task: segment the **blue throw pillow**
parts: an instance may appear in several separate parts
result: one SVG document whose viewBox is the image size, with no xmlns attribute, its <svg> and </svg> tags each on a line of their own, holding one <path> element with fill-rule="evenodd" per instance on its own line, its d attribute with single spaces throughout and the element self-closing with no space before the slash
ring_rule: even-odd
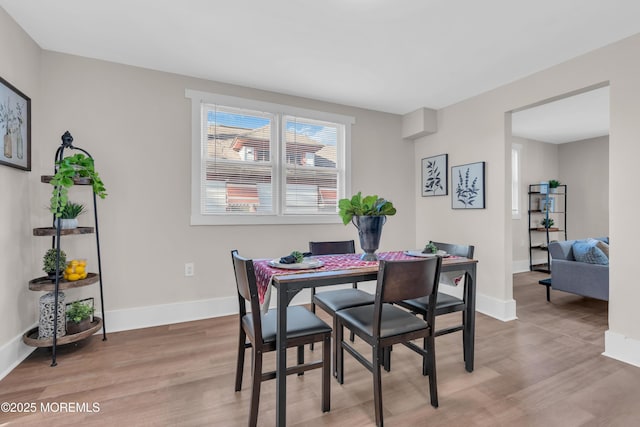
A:
<svg viewBox="0 0 640 427">
<path fill-rule="evenodd" d="M 590 240 L 579 241 L 575 242 L 572 247 L 574 257 L 576 261 L 594 264 L 609 265 L 609 259 L 601 249 L 596 246 L 598 241 L 594 239 L 588 239 Z"/>
</svg>

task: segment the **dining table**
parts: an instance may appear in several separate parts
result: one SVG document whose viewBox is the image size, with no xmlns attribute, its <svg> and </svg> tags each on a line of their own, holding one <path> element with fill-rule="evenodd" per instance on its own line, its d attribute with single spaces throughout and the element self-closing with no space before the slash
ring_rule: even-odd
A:
<svg viewBox="0 0 640 427">
<path fill-rule="evenodd" d="M 338 254 L 313 256 L 312 268 L 300 268 L 279 264 L 277 259 L 254 259 L 254 267 L 260 300 L 263 302 L 271 285 L 277 290 L 276 377 L 276 426 L 286 426 L 286 356 L 287 344 L 286 340 L 287 308 L 293 297 L 303 289 L 309 288 L 376 280 L 379 268 L 379 261 L 365 261 L 360 259 L 361 254 Z M 465 293 L 466 311 L 464 357 L 465 369 L 472 373 L 474 364 L 475 316 L 476 294 L 476 270 L 477 260 L 456 256 L 449 256 L 442 259 L 441 273 L 452 272 L 459 272 L 466 275 Z M 376 254 L 379 260 L 405 260 L 416 259 L 414 251 L 395 251 L 393 252 L 380 252 Z"/>
</svg>

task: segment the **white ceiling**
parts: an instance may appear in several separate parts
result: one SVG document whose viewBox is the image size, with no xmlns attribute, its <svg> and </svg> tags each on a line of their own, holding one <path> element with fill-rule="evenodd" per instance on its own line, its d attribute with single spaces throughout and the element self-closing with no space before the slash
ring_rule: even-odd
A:
<svg viewBox="0 0 640 427">
<path fill-rule="evenodd" d="M 403 114 L 421 107 L 442 108 L 626 37 L 640 32 L 640 1 L 620 0 L 288 0 L 0 0 L 0 4 L 43 49 L 83 56 L 387 112 Z"/>
<path fill-rule="evenodd" d="M 609 135 L 609 87 L 607 86 L 520 111 L 512 114 L 512 134 L 516 136 L 551 143 L 558 144 Z"/>
</svg>

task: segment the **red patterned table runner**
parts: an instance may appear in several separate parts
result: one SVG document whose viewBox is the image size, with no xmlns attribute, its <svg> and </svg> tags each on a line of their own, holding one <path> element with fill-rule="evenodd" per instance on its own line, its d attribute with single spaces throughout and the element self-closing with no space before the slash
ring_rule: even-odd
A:
<svg viewBox="0 0 640 427">
<path fill-rule="evenodd" d="M 284 269 L 273 267 L 269 265 L 270 259 L 258 259 L 254 260 L 254 267 L 260 301 L 261 305 L 264 301 L 264 297 L 273 276 L 278 275 L 285 275 L 315 272 L 341 270 L 376 266 L 380 263 L 377 261 L 362 261 L 360 258 L 362 254 L 341 254 L 339 255 L 330 255 L 314 256 L 313 258 L 323 261 L 324 265 L 321 267 L 312 269 L 296 270 Z M 417 258 L 407 255 L 400 250 L 395 252 L 386 252 L 376 253 L 379 259 L 390 261 L 399 260 L 414 260 Z M 458 258 L 453 256 L 450 258 Z"/>
</svg>

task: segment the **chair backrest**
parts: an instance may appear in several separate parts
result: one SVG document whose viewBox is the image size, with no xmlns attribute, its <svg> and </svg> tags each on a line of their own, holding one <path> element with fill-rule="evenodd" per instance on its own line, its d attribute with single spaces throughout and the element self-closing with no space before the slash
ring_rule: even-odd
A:
<svg viewBox="0 0 640 427">
<path fill-rule="evenodd" d="M 354 240 L 349 240 L 345 241 L 333 241 L 309 242 L 309 251 L 314 255 L 320 255 L 343 254 L 355 253 L 355 245 Z"/>
<path fill-rule="evenodd" d="M 253 261 L 249 259 L 240 256 L 237 250 L 232 250 L 231 252 L 237 288 L 239 305 L 239 314 L 241 320 L 247 314 L 246 303 L 248 301 L 250 305 L 256 339 L 256 341 L 261 341 L 262 334 L 261 327 L 261 320 L 259 299 Z"/>
<path fill-rule="evenodd" d="M 414 260 L 388 261 L 381 260 L 378 274 L 374 308 L 374 333 L 379 333 L 382 308 L 383 304 L 403 301 L 428 296 L 430 306 L 435 306 L 442 260 L 441 256 Z M 434 324 L 434 310 L 428 310 L 426 319 L 430 326 Z"/>
<path fill-rule="evenodd" d="M 446 251 L 449 254 L 457 256 L 460 256 L 472 259 L 474 254 L 474 245 L 460 245 L 447 243 L 437 242 L 433 242 L 438 249 Z"/>
</svg>

